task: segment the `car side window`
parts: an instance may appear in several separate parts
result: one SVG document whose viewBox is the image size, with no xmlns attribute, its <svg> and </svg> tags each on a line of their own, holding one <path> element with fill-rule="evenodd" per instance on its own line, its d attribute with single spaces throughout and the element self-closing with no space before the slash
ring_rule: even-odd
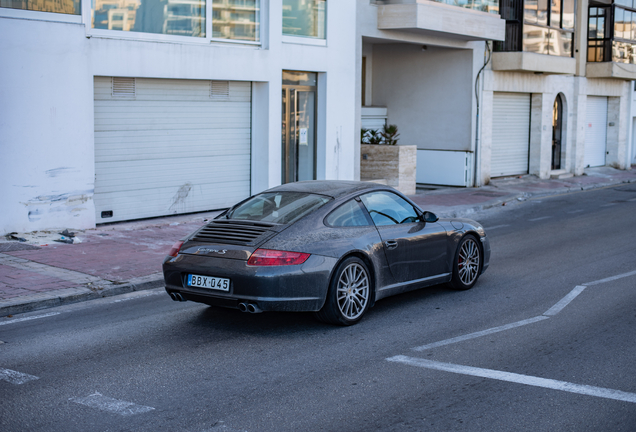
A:
<svg viewBox="0 0 636 432">
<path fill-rule="evenodd" d="M 369 226 L 370 224 L 363 210 L 355 200 L 350 200 L 329 214 L 326 219 L 326 224 L 332 227 L 346 227 L 365 226 Z"/>
<path fill-rule="evenodd" d="M 368 211 L 372 219 L 376 226 L 380 226 L 407 223 L 412 223 L 418 221 L 418 214 L 412 205 L 401 197 L 393 193 L 386 191 L 379 191 L 362 195 L 361 199 Z"/>
</svg>

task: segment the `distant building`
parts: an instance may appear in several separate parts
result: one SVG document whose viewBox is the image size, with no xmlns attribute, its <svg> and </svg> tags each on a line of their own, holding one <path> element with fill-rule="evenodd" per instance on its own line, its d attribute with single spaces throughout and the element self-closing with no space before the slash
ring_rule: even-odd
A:
<svg viewBox="0 0 636 432">
<path fill-rule="evenodd" d="M 636 111 L 632 114 L 633 87 L 630 81 L 636 79 L 636 5 L 630 0 L 613 2 L 512 0 L 441 1 L 415 0 L 358 0 L 358 74 L 361 78 L 358 118 L 362 127 L 377 127 L 384 123 L 396 124 L 401 132 L 400 144 L 418 146 L 417 182 L 442 185 L 469 186 L 488 184 L 490 178 L 531 173 L 543 178 L 582 174 L 584 167 L 606 165 L 624 169 L 636 162 L 632 130 Z"/>
</svg>

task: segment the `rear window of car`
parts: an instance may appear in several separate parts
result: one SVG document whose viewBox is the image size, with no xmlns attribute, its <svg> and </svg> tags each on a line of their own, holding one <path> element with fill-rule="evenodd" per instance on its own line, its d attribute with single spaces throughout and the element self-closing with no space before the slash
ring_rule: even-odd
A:
<svg viewBox="0 0 636 432">
<path fill-rule="evenodd" d="M 356 201 L 352 200 L 342 205 L 327 216 L 326 221 L 327 225 L 333 227 L 346 227 L 369 226 L 370 224 L 364 212 Z"/>
<path fill-rule="evenodd" d="M 331 198 L 315 194 L 302 193 L 296 192 L 267 192 L 252 197 L 243 203 L 229 211 L 225 217 L 231 219 L 257 221 L 268 222 L 280 224 L 289 224 L 310 213 L 327 203 Z"/>
</svg>

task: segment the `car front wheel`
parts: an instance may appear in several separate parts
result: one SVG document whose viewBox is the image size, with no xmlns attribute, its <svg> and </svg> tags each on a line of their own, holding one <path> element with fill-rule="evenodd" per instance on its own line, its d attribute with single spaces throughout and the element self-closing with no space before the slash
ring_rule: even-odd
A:
<svg viewBox="0 0 636 432">
<path fill-rule="evenodd" d="M 324 322 L 339 325 L 352 325 L 358 322 L 367 310 L 369 306 L 371 292 L 371 280 L 369 271 L 365 263 L 360 259 L 356 257 L 349 257 L 342 262 L 337 268 L 330 284 L 324 306 L 317 314 L 318 319 Z"/>
<path fill-rule="evenodd" d="M 471 235 L 466 235 L 461 241 L 456 252 L 453 264 L 453 274 L 450 284 L 451 288 L 458 290 L 467 290 L 473 287 L 478 278 L 481 267 L 482 253 L 475 237 Z"/>
</svg>

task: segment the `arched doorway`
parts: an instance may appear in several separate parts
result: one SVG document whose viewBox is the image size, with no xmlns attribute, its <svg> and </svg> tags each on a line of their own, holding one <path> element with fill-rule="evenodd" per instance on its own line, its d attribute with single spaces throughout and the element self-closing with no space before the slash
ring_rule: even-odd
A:
<svg viewBox="0 0 636 432">
<path fill-rule="evenodd" d="M 551 170 L 557 170 L 561 169 L 561 151 L 563 116 L 563 102 L 560 94 L 556 96 L 553 108 L 553 128 L 552 149 Z"/>
</svg>

